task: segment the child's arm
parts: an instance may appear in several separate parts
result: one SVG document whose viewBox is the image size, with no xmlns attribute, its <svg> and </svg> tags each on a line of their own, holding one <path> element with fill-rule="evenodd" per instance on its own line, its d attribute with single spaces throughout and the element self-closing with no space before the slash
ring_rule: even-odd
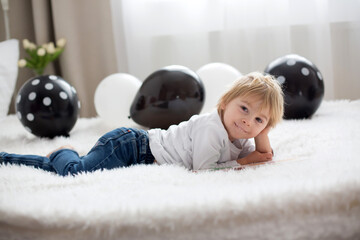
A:
<svg viewBox="0 0 360 240">
<path fill-rule="evenodd" d="M 270 144 L 270 140 L 269 139 L 268 134 L 270 130 L 270 127 L 266 127 L 263 131 L 258 134 L 254 139 L 255 141 L 255 145 L 256 151 L 260 152 L 261 153 L 272 153 L 272 149 Z"/>
<path fill-rule="evenodd" d="M 268 136 L 270 129 L 271 128 L 267 127 L 254 138 L 255 142 L 255 151 L 247 155 L 247 156 L 237 160 L 238 163 L 242 165 L 253 163 L 269 161 L 272 160 L 273 153 L 272 150 Z"/>
<path fill-rule="evenodd" d="M 239 164 L 244 165 L 254 163 L 263 162 L 272 160 L 272 153 L 261 153 L 255 150 L 256 151 L 254 151 L 246 156 L 246 157 L 241 158 L 237 160 L 236 160 Z"/>
</svg>

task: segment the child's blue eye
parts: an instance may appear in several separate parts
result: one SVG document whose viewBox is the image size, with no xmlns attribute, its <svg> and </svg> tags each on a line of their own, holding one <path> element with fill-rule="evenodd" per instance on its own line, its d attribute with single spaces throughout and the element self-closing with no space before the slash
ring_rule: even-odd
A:
<svg viewBox="0 0 360 240">
<path fill-rule="evenodd" d="M 248 112 L 248 109 L 244 106 L 241 107 L 243 111 Z"/>
<path fill-rule="evenodd" d="M 256 118 L 256 120 L 258 123 L 262 123 L 263 122 L 261 118 Z"/>
</svg>

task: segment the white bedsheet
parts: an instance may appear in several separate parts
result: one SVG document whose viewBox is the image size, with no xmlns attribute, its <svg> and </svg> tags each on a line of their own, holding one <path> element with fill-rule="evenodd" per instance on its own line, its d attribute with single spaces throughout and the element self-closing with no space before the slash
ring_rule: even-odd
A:
<svg viewBox="0 0 360 240">
<path fill-rule="evenodd" d="M 171 166 L 138 166 L 79 175 L 75 177 L 62 177 L 29 167 L 9 165 L 0 167 L 0 239 L 185 239 L 360 239 L 360 101 L 344 101 L 324 102 L 311 120 L 285 120 L 269 134 L 275 153 L 274 161 L 287 160 L 283 162 L 240 171 L 226 171 L 193 173 L 181 167 Z M 62 144 L 71 144 L 82 154 L 86 153 L 101 135 L 111 129 L 99 119 L 79 119 L 69 138 L 58 137 L 52 140 L 37 138 L 28 133 L 14 116 L 9 116 L 0 123 L 0 151 L 22 153 L 45 154 Z"/>
</svg>

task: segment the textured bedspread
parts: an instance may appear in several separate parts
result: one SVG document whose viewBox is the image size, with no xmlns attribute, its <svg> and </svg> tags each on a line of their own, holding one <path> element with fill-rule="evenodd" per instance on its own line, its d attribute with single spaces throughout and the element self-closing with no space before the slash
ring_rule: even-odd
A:
<svg viewBox="0 0 360 240">
<path fill-rule="evenodd" d="M 324 102 L 311 120 L 285 120 L 270 133 L 276 163 L 238 171 L 192 172 L 178 166 L 136 166 L 108 171 L 99 171 L 74 177 L 62 177 L 29 167 L 5 165 L 0 166 L 0 239 L 185 239 L 347 239 L 360 239 L 360 101 L 346 101 Z M 23 153 L 46 154 L 60 145 L 71 144 L 82 154 L 86 153 L 101 135 L 111 129 L 99 119 L 79 119 L 69 138 L 58 137 L 51 140 L 37 138 L 28 133 L 14 116 L 9 116 L 0 122 L 0 151 Z"/>
</svg>

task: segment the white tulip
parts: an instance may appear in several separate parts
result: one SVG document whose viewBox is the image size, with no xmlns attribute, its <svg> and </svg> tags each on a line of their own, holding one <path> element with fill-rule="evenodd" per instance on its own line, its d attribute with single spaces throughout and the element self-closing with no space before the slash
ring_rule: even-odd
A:
<svg viewBox="0 0 360 240">
<path fill-rule="evenodd" d="M 27 63 L 28 62 L 24 59 L 20 59 L 18 62 L 18 66 L 21 68 L 25 67 Z"/>
<path fill-rule="evenodd" d="M 56 43 L 57 47 L 63 48 L 65 46 L 66 42 L 67 42 L 65 38 L 62 38 L 56 41 L 58 42 Z"/>
<path fill-rule="evenodd" d="M 51 54 L 55 53 L 56 50 L 55 49 L 54 43 L 53 42 L 49 42 L 51 43 L 47 44 L 46 49 L 47 52 Z"/>
<path fill-rule="evenodd" d="M 43 48 L 39 48 L 37 51 L 37 55 L 40 56 L 44 56 L 46 54 L 46 50 Z"/>
<path fill-rule="evenodd" d="M 37 48 L 35 44 L 30 42 L 29 47 L 30 50 L 35 50 Z"/>
<path fill-rule="evenodd" d="M 31 43 L 28 39 L 24 39 L 23 42 L 23 48 L 25 49 L 29 49 L 31 44 Z"/>
</svg>

